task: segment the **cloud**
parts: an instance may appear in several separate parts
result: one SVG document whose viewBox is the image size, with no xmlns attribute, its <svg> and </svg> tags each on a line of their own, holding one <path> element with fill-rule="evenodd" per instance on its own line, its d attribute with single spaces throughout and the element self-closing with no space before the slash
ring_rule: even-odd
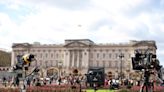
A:
<svg viewBox="0 0 164 92">
<path fill-rule="evenodd" d="M 160 59 L 164 61 L 162 57 L 164 52 L 163 45 L 164 42 L 163 37 L 164 29 L 163 25 L 164 21 L 163 4 L 164 4 L 162 0 L 157 1 L 151 0 L 102 0 L 104 1 L 96 0 L 4 0 L 0 2 L 1 7 L 0 12 L 0 40 L 1 44 L 0 44 L 2 48 L 7 48 L 11 49 L 12 43 L 17 42 L 29 42 L 31 43 L 36 41 L 49 44 L 54 43 L 64 43 L 64 39 L 85 39 L 87 38 L 92 40 L 97 43 L 109 43 L 127 42 L 130 40 L 156 40 L 158 48 L 157 52 L 160 57 Z"/>
<path fill-rule="evenodd" d="M 90 4 L 90 1 L 89 3 L 90 0 L 45 0 L 47 1 L 43 0 L 39 0 L 36 2 L 45 3 L 48 5 L 51 5 L 55 7 L 62 8 L 68 10 L 74 10 L 85 9 L 86 6 L 87 8 Z"/>
<path fill-rule="evenodd" d="M 101 35 L 112 34 L 111 31 L 115 31 L 114 34 L 120 33 L 120 30 L 122 34 L 126 34 L 126 36 L 131 36 L 129 35 L 135 36 L 141 33 L 143 34 L 147 33 L 151 33 L 147 31 L 149 31 L 152 24 L 149 23 L 152 23 L 151 18 L 149 13 L 145 14 L 145 13 L 138 14 L 139 16 L 132 18 L 125 14 L 125 11 L 131 10 L 138 7 L 139 6 L 147 4 L 148 0 L 142 1 L 144 0 L 134 0 L 133 2 L 130 0 L 124 0 L 126 1 L 118 0 L 114 1 L 108 0 L 103 1 L 105 2 L 100 2 L 97 0 L 83 1 L 83 3 L 78 2 L 74 2 L 74 0 L 64 1 L 50 0 L 42 1 L 44 0 L 36 1 L 38 0 L 32 1 L 34 0 L 24 1 L 12 1 L 8 0 L 7 5 L 13 5 L 19 7 L 16 9 L 21 9 L 21 6 L 25 7 L 28 9 L 30 5 L 30 7 L 34 7 L 34 10 L 38 8 L 37 12 L 33 13 L 33 12 L 21 17 L 21 21 L 20 21 L 19 25 L 17 24 L 18 29 L 16 31 L 19 33 L 16 35 L 20 35 L 26 32 L 30 31 L 34 34 L 29 34 L 33 37 L 35 37 L 34 33 L 35 34 L 37 34 L 38 38 L 42 38 L 46 37 L 43 35 L 50 35 L 49 37 L 54 38 L 51 36 L 52 35 L 47 33 L 47 30 L 58 35 L 59 34 L 61 35 L 67 33 L 67 32 L 71 33 L 75 33 L 74 30 L 78 30 L 75 35 L 87 35 L 86 33 L 90 34 L 95 33 L 95 34 L 99 33 L 103 31 L 104 27 L 107 27 L 103 34 Z M 65 9 L 69 6 L 77 6 L 81 3 L 81 7 L 85 7 L 88 9 L 82 10 L 77 8 L 78 11 L 71 10 Z M 77 25 L 82 25 L 82 27 L 77 29 Z M 140 37 L 138 38 L 142 38 L 146 35 L 139 35 Z M 143 32 L 142 30 L 148 30 Z M 23 35 L 19 37 L 23 38 Z M 59 37 L 63 38 L 63 35 Z M 106 38 L 109 36 L 105 36 Z M 131 38 L 133 37 L 129 37 L 129 39 Z M 121 3 L 116 3 L 119 2 Z M 67 36 L 70 37 L 72 36 Z"/>
</svg>

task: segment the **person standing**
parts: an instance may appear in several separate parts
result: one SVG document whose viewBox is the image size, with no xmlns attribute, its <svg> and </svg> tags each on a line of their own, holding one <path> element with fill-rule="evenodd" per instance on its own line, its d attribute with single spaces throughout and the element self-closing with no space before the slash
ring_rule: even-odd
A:
<svg viewBox="0 0 164 92">
<path fill-rule="evenodd" d="M 60 76 L 58 80 L 59 85 L 60 85 L 62 80 Z"/>
<path fill-rule="evenodd" d="M 6 77 L 3 77 L 3 84 L 6 88 L 7 85 L 6 84 L 7 79 L 6 81 Z"/>
<path fill-rule="evenodd" d="M 17 75 L 15 79 L 16 83 L 17 88 L 19 85 L 19 83 L 20 81 L 18 76 Z"/>
</svg>

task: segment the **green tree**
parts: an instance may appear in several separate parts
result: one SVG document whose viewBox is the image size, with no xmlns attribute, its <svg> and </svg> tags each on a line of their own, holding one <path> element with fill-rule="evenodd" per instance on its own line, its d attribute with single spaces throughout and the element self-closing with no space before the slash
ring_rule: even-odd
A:
<svg viewBox="0 0 164 92">
<path fill-rule="evenodd" d="M 11 53 L 10 52 L 0 51 L 0 67 L 10 66 L 11 64 Z"/>
</svg>

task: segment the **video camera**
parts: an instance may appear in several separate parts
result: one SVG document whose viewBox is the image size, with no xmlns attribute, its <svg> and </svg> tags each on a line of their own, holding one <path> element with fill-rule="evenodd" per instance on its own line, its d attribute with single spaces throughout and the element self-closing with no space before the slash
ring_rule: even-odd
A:
<svg viewBox="0 0 164 92">
<path fill-rule="evenodd" d="M 152 74 L 155 75 L 155 76 L 162 84 L 161 80 L 161 76 L 162 78 L 161 73 L 161 67 L 163 67 L 159 64 L 159 60 L 157 58 L 156 54 L 151 53 L 150 54 L 149 49 L 145 51 L 145 53 L 140 52 L 142 51 L 136 50 L 135 55 L 135 57 L 132 57 L 132 62 L 133 70 L 139 70 L 141 71 L 142 69 L 143 73 L 143 78 L 144 76 L 143 80 L 143 84 L 140 89 L 140 92 L 143 92 L 145 87 L 146 87 L 146 92 L 151 92 L 147 89 L 151 86 L 153 87 L 150 89 L 151 91 L 154 90 L 153 83 L 151 79 L 150 81 L 150 77 Z"/>
<path fill-rule="evenodd" d="M 31 62 L 36 61 L 36 60 L 33 54 L 27 54 L 23 55 L 17 55 L 17 63 L 16 64 L 13 68 L 13 70 L 22 70 L 23 68 L 24 66 L 26 71 L 27 70 L 28 70 L 29 65 L 30 67 Z M 26 67 L 25 68 L 25 66 L 26 66 Z"/>
<path fill-rule="evenodd" d="M 142 51 L 136 50 L 135 55 L 135 57 L 132 57 L 132 62 L 133 70 L 137 70 L 148 69 L 156 69 L 157 71 L 161 69 L 161 66 L 159 64 L 159 60 L 157 58 L 156 54 L 150 53 L 148 50 L 144 53 L 140 52 Z"/>
<path fill-rule="evenodd" d="M 87 78 L 87 81 L 90 85 L 92 87 L 95 85 L 92 85 L 96 83 L 98 86 L 104 85 L 105 77 L 105 75 L 104 68 L 99 68 L 95 67 L 93 68 L 94 67 L 88 69 L 88 73 L 86 74 Z"/>
</svg>

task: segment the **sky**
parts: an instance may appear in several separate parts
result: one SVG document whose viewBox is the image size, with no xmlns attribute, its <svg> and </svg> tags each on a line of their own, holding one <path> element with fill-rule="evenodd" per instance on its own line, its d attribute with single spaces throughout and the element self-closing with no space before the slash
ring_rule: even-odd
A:
<svg viewBox="0 0 164 92">
<path fill-rule="evenodd" d="M 97 43 L 117 43 L 128 42 L 131 40 L 152 40 L 156 41 L 157 49 L 157 56 L 163 66 L 164 64 L 164 11 L 163 13 L 164 7 L 164 0 L 0 0 L 0 48 L 2 49 L 11 50 L 12 43 L 16 43 L 29 42 L 27 43 L 39 42 L 45 44 L 55 44 L 64 43 L 64 39 L 89 39 Z"/>
</svg>

